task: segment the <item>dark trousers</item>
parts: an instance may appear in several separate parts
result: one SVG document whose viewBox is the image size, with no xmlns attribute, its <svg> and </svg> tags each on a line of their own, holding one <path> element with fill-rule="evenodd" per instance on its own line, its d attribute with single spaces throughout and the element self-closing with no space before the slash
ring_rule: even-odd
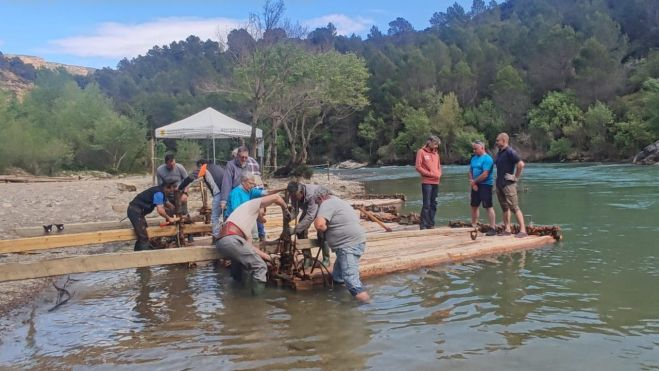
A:
<svg viewBox="0 0 659 371">
<path fill-rule="evenodd" d="M 426 229 L 434 227 L 435 223 L 435 217 L 437 205 L 438 185 L 430 184 L 422 184 L 422 189 L 423 205 L 421 210 L 421 214 L 420 229 Z"/>
<path fill-rule="evenodd" d="M 137 239 L 135 245 L 135 250 L 140 250 L 149 245 L 149 239 L 147 231 L 147 223 L 141 209 L 137 207 L 129 205 L 127 212 L 127 215 L 134 229 Z"/>
</svg>

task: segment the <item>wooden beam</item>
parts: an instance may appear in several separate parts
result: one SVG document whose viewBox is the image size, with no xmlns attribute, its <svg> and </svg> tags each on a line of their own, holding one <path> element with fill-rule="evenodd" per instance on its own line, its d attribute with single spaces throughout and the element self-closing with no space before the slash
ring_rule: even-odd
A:
<svg viewBox="0 0 659 371">
<path fill-rule="evenodd" d="M 434 240 L 430 237 L 437 236 L 452 236 L 463 235 L 467 238 L 472 228 L 457 228 L 444 227 L 435 229 L 419 230 L 401 231 L 374 233 L 367 233 L 367 242 L 370 246 L 377 241 L 386 241 L 395 244 L 400 244 L 402 239 L 403 241 L 410 238 L 426 238 L 430 241 Z M 313 247 L 318 246 L 317 239 L 297 239 L 296 244 L 297 248 Z"/>
<path fill-rule="evenodd" d="M 38 261 L 6 264 L 0 265 L 0 282 L 37 278 L 87 272 L 103 271 L 172 264 L 219 259 L 220 257 L 215 247 L 199 247 L 177 248 L 147 251 L 114 253 L 80 256 Z"/>
<path fill-rule="evenodd" d="M 15 228 L 14 231 L 19 237 L 32 237 L 68 234 L 90 232 L 94 232 L 104 230 L 109 230 L 131 228 L 132 226 L 130 221 L 126 219 L 122 221 L 106 221 L 82 223 L 76 223 L 64 224 L 64 231 L 58 232 L 55 227 L 53 232 L 47 233 L 44 230 L 42 226 L 34 227 L 29 227 Z M 164 220 L 160 217 L 155 218 L 146 218 L 148 226 L 157 226 Z"/>
<path fill-rule="evenodd" d="M 101 244 L 112 242 L 135 240 L 135 235 L 133 229 L 120 229 L 116 230 L 112 230 L 74 234 L 65 234 L 61 235 L 53 234 L 45 236 L 10 240 L 0 240 L 0 253 L 11 253 L 59 248 Z M 195 224 L 181 224 L 181 230 L 184 234 L 201 233 L 210 233 L 211 229 L 211 224 L 193 223 Z M 164 227 L 149 227 L 147 230 L 149 237 L 163 237 L 176 235 L 177 231 L 176 226 L 168 226 Z"/>
</svg>

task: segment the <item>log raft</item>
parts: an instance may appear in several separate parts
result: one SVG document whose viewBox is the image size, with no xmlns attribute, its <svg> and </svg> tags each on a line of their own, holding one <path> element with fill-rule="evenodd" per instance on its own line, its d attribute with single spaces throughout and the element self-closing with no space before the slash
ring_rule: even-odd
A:
<svg viewBox="0 0 659 371">
<path fill-rule="evenodd" d="M 368 233 L 366 251 L 360 262 L 360 272 L 363 278 L 448 263 L 454 263 L 470 259 L 529 249 L 552 244 L 556 240 L 549 236 L 531 236 L 520 239 L 511 236 L 503 237 L 481 237 L 474 241 L 470 237 L 471 228 L 444 228 L 422 230 L 397 231 L 386 233 Z M 196 243 L 207 245 L 149 251 L 112 253 L 77 256 L 27 262 L 0 264 L 0 282 L 54 276 L 67 274 L 102 271 L 211 260 L 220 258 L 215 248 L 208 245 L 209 240 L 200 238 Z M 316 240 L 298 240 L 297 248 L 314 248 L 317 244 Z M 311 285 L 323 285 L 322 276 L 317 268 L 312 278 Z M 310 287 L 309 282 L 298 281 L 292 286 L 299 289 Z"/>
</svg>

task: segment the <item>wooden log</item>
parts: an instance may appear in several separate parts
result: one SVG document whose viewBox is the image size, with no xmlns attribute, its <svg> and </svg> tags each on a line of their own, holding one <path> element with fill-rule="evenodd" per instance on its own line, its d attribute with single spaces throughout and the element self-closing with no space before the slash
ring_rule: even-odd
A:
<svg viewBox="0 0 659 371">
<path fill-rule="evenodd" d="M 358 206 L 357 209 L 360 211 L 373 222 L 374 222 L 381 226 L 387 232 L 392 232 L 391 228 L 387 226 L 380 220 L 362 206 Z"/>
<path fill-rule="evenodd" d="M 360 266 L 360 275 L 364 278 L 381 275 L 387 273 L 391 273 L 426 267 L 436 266 L 440 264 L 453 263 L 475 258 L 508 253 L 550 245 L 556 241 L 551 236 L 531 236 L 530 237 L 521 239 L 502 238 L 497 241 L 487 242 L 476 242 L 472 246 L 454 247 L 451 249 L 439 249 L 433 252 L 419 255 L 413 254 L 406 254 L 398 259 L 392 259 L 385 261 L 372 261 L 370 263 L 364 254 L 363 262 Z M 477 246 L 481 244 L 485 245 Z"/>
<path fill-rule="evenodd" d="M 119 229 L 113 230 L 63 235 L 51 234 L 46 236 L 8 240 L 0 240 L 0 253 L 11 253 L 69 247 L 102 244 L 104 243 L 135 240 L 135 234 L 133 229 Z M 176 226 L 167 226 L 163 227 L 149 227 L 147 231 L 150 238 L 172 236 L 176 235 L 177 231 Z M 195 223 L 193 224 L 182 224 L 180 228 L 184 234 L 203 233 L 210 233 L 212 225 L 208 224 Z"/>
<path fill-rule="evenodd" d="M 27 176 L 29 177 L 21 176 L 0 176 L 0 182 L 13 183 L 43 183 L 66 182 L 76 181 L 80 180 L 76 177 L 75 178 L 71 177 L 45 177 Z"/>
<path fill-rule="evenodd" d="M 87 272 L 103 271 L 152 266 L 212 260 L 220 258 L 216 248 L 210 247 L 203 247 L 176 248 L 159 250 L 102 254 L 70 257 L 49 260 L 6 264 L 0 265 L 0 282 L 37 278 Z"/>
</svg>

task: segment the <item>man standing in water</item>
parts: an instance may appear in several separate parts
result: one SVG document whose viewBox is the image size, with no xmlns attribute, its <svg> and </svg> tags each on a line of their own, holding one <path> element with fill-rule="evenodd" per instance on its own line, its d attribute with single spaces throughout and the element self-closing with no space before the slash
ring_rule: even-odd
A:
<svg viewBox="0 0 659 371">
<path fill-rule="evenodd" d="M 149 241 L 149 237 L 147 231 L 147 222 L 144 217 L 156 209 L 158 214 L 164 218 L 167 223 L 175 222 L 177 219 L 168 214 L 166 208 L 173 209 L 173 205 L 167 201 L 166 195 L 175 191 L 176 186 L 176 182 L 165 182 L 164 184 L 152 187 L 138 194 L 129 204 L 127 211 L 127 215 L 132 225 L 137 237 L 134 247 L 134 251 L 151 250 L 154 248 Z"/>
<path fill-rule="evenodd" d="M 518 208 L 517 182 L 520 178 L 525 164 L 520 158 L 516 151 L 509 146 L 509 137 L 507 133 L 500 133 L 496 139 L 496 145 L 499 150 L 496 157 L 495 163 L 497 168 L 496 189 L 497 196 L 503 212 L 503 216 L 504 230 L 501 235 L 511 235 L 511 213 L 515 213 L 516 218 L 520 226 L 520 231 L 514 237 L 521 238 L 528 236 L 526 229 L 522 211 Z"/>
<path fill-rule="evenodd" d="M 421 186 L 422 190 L 423 204 L 421 212 L 420 230 L 434 228 L 437 203 L 438 187 L 442 173 L 438 148 L 441 140 L 435 135 L 430 135 L 427 140 L 425 145 L 417 151 L 415 166 L 417 172 L 421 175 L 422 179 Z"/>
<path fill-rule="evenodd" d="M 476 227 L 479 217 L 479 207 L 482 203 L 483 208 L 487 211 L 490 228 L 486 233 L 487 237 L 496 235 L 495 213 L 492 200 L 493 174 L 494 163 L 490 155 L 486 153 L 483 142 L 477 140 L 472 145 L 473 152 L 474 154 L 470 160 L 469 177 L 471 192 L 470 196 L 471 216 L 471 224 Z"/>
<path fill-rule="evenodd" d="M 337 256 L 333 267 L 332 276 L 333 280 L 339 284 L 344 283 L 349 292 L 358 300 L 362 302 L 369 302 L 370 298 L 360 281 L 359 266 L 359 260 L 365 251 L 366 237 L 365 231 L 360 225 L 359 218 L 350 204 L 335 196 L 326 195 L 318 197 L 319 208 L 313 224 L 318 232 L 325 232 L 327 243 Z"/>
<path fill-rule="evenodd" d="M 329 189 L 319 185 L 308 184 L 292 181 L 287 185 L 287 193 L 289 196 L 289 200 L 295 211 L 301 210 L 302 214 L 299 220 L 295 226 L 291 228 L 290 234 L 297 234 L 298 238 L 308 238 L 308 230 L 315 219 L 317 214 L 319 205 L 317 201 L 320 196 L 328 195 L 331 193 Z M 318 240 L 322 250 L 323 255 L 322 264 L 328 266 L 330 262 L 330 250 L 325 238 L 325 233 L 317 231 Z M 309 266 L 313 263 L 310 256 L 305 256 L 305 265 Z"/>
<path fill-rule="evenodd" d="M 254 227 L 258 218 L 262 218 L 262 211 L 268 206 L 272 204 L 276 204 L 280 206 L 285 217 L 290 217 L 285 201 L 277 194 L 256 198 L 243 203 L 228 216 L 220 231 L 220 238 L 215 244 L 219 253 L 224 257 L 232 260 L 232 264 L 236 263 L 248 271 L 253 280 L 253 292 L 256 294 L 260 293 L 265 286 L 267 279 L 267 268 L 266 261 L 271 261 L 270 256 L 253 245 L 251 232 Z"/>
</svg>

